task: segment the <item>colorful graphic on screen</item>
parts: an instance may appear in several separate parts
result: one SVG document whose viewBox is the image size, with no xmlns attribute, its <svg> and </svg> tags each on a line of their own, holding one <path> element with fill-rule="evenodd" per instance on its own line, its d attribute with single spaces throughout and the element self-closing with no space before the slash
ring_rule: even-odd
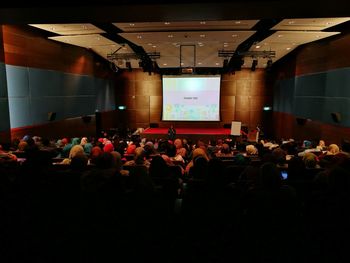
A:
<svg viewBox="0 0 350 263">
<path fill-rule="evenodd" d="M 193 77 L 163 76 L 163 108 L 162 121 L 220 121 L 219 107 L 220 105 L 220 76 L 199 76 Z"/>
</svg>

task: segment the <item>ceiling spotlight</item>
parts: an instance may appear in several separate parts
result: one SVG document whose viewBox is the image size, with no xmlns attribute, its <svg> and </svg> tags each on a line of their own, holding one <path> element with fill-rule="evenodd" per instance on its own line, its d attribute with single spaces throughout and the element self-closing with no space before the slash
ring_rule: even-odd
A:
<svg viewBox="0 0 350 263">
<path fill-rule="evenodd" d="M 258 60 L 254 58 L 252 62 L 251 71 L 255 71 L 256 67 L 258 63 Z"/>
<path fill-rule="evenodd" d="M 271 58 L 269 58 L 266 64 L 266 70 L 270 70 L 272 66 L 273 62 Z"/>
<path fill-rule="evenodd" d="M 126 61 L 125 64 L 129 71 L 130 73 L 132 70 L 131 62 L 130 61 Z"/>
<path fill-rule="evenodd" d="M 116 63 L 110 62 L 110 67 L 113 72 L 117 73 L 119 70 L 119 68 L 114 64 Z"/>
</svg>

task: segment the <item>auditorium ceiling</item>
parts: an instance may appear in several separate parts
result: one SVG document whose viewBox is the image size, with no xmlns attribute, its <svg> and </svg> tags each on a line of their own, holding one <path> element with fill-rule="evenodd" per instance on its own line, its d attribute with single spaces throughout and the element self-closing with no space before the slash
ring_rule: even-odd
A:
<svg viewBox="0 0 350 263">
<path fill-rule="evenodd" d="M 124 68 L 156 67 L 161 69 L 182 68 L 208 68 L 232 70 L 239 68 L 251 68 L 254 63 L 256 68 L 267 68 L 300 46 L 309 43 L 332 37 L 342 33 L 341 26 L 350 24 L 347 9 L 348 5 L 345 1 L 343 7 L 328 2 L 319 7 L 315 4 L 309 5 L 303 1 L 296 0 L 282 5 L 274 1 L 222 1 L 218 4 L 211 1 L 179 1 L 175 4 L 166 4 L 162 1 L 146 4 L 136 1 L 132 3 L 125 1 L 120 5 L 109 5 L 111 1 L 105 0 L 106 6 L 101 7 L 96 5 L 67 7 L 67 1 L 59 2 L 63 5 L 53 9 L 40 6 L 36 8 L 21 10 L 14 16 L 10 16 L 4 9 L 0 9 L 1 19 L 10 21 L 16 18 L 37 29 L 45 31 L 49 39 L 67 44 L 85 48 L 102 57 L 118 68 Z"/>
</svg>

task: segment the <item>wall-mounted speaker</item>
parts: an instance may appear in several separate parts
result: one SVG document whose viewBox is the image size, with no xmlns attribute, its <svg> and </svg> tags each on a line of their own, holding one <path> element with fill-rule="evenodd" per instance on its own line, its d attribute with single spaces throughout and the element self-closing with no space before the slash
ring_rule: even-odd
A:
<svg viewBox="0 0 350 263">
<path fill-rule="evenodd" d="M 81 117 L 84 123 L 90 123 L 92 118 L 91 116 L 85 115 L 87 116 L 83 116 Z"/>
<path fill-rule="evenodd" d="M 56 112 L 48 112 L 48 118 L 47 116 L 48 121 L 54 121 L 56 118 Z"/>
<path fill-rule="evenodd" d="M 307 121 L 307 120 L 308 119 L 304 118 L 297 117 L 296 120 L 297 124 L 301 126 L 305 125 Z"/>
<path fill-rule="evenodd" d="M 158 123 L 150 123 L 150 128 L 158 128 L 159 127 Z"/>
<path fill-rule="evenodd" d="M 341 114 L 338 112 L 332 112 L 331 115 L 333 121 L 337 123 L 340 123 L 341 121 Z"/>
</svg>

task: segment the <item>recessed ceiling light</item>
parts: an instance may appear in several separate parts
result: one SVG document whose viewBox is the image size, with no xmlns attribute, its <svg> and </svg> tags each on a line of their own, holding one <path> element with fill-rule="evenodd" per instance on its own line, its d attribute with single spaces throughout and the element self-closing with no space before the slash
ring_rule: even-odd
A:
<svg viewBox="0 0 350 263">
<path fill-rule="evenodd" d="M 170 22 L 164 22 L 165 25 L 170 25 Z"/>
<path fill-rule="evenodd" d="M 278 35 L 279 38 L 284 36 L 282 35 Z"/>
<path fill-rule="evenodd" d="M 140 39 L 143 37 L 140 35 L 138 35 L 137 38 Z"/>
<path fill-rule="evenodd" d="M 201 34 L 200 37 L 203 38 L 207 36 L 205 34 Z"/>
<path fill-rule="evenodd" d="M 151 46 L 154 48 L 156 48 L 156 45 Z"/>
<path fill-rule="evenodd" d="M 169 33 L 168 38 L 172 38 L 173 36 L 174 35 L 170 34 Z"/>
<path fill-rule="evenodd" d="M 81 27 L 85 30 L 88 28 L 86 27 L 88 26 L 84 25 Z"/>
<path fill-rule="evenodd" d="M 261 46 L 260 45 L 256 45 L 256 49 L 259 49 Z"/>
<path fill-rule="evenodd" d="M 129 26 L 135 26 L 135 24 L 133 23 L 129 23 Z"/>
<path fill-rule="evenodd" d="M 123 50 L 127 50 L 127 47 L 122 47 Z"/>
<path fill-rule="evenodd" d="M 196 64 L 200 65 L 203 63 L 199 62 Z"/>
<path fill-rule="evenodd" d="M 296 22 L 294 21 L 289 21 L 288 24 L 294 24 Z"/>
<path fill-rule="evenodd" d="M 214 64 L 218 66 L 220 64 L 217 62 Z"/>
<path fill-rule="evenodd" d="M 182 62 L 179 64 L 184 65 L 184 63 Z"/>
<path fill-rule="evenodd" d="M 329 25 L 334 23 L 330 21 L 331 22 L 326 22 L 326 25 Z"/>
<path fill-rule="evenodd" d="M 287 46 L 286 50 L 290 50 L 292 48 L 288 47 Z"/>
<path fill-rule="evenodd" d="M 235 24 L 240 24 L 242 22 L 240 21 L 235 21 Z"/>
<path fill-rule="evenodd" d="M 238 35 L 237 34 L 233 34 L 232 37 L 237 37 Z"/>
<path fill-rule="evenodd" d="M 163 66 L 167 66 L 167 63 L 163 63 Z"/>
<path fill-rule="evenodd" d="M 201 21 L 201 22 L 199 23 L 203 25 L 207 23 L 205 21 Z"/>
</svg>

